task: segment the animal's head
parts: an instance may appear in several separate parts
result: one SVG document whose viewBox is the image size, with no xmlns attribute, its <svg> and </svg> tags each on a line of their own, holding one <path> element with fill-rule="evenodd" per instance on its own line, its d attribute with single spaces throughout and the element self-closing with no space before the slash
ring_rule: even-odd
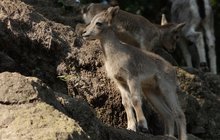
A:
<svg viewBox="0 0 220 140">
<path fill-rule="evenodd" d="M 161 24 L 160 29 L 161 27 L 161 38 L 162 44 L 165 49 L 170 52 L 173 52 L 176 48 L 176 44 L 178 41 L 180 37 L 182 28 L 184 27 L 185 23 L 176 24 L 172 23 L 168 23 L 164 14 L 162 14 Z"/>
<path fill-rule="evenodd" d="M 103 11 L 106 11 L 109 7 L 109 5 L 98 3 L 92 3 L 82 8 L 81 12 L 83 19 L 86 24 L 89 24 L 94 17 L 99 13 Z"/>
<path fill-rule="evenodd" d="M 109 7 L 107 10 L 100 13 L 95 16 L 90 23 L 85 29 L 82 35 L 84 38 L 89 39 L 95 39 L 100 38 L 100 37 L 105 30 L 111 26 L 112 17 L 118 12 L 119 8 L 118 6 L 114 7 Z"/>
</svg>

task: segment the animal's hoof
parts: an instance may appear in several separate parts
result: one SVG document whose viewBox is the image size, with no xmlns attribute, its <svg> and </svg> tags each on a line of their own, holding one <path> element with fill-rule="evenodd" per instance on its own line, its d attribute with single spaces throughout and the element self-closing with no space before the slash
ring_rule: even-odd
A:
<svg viewBox="0 0 220 140">
<path fill-rule="evenodd" d="M 132 127 L 134 126 L 130 127 L 127 127 L 128 130 L 135 131 L 136 133 L 136 126 Z"/>
<path fill-rule="evenodd" d="M 138 126 L 138 131 L 144 133 L 150 133 L 148 129 L 149 128 L 145 128 L 141 126 Z"/>
<path fill-rule="evenodd" d="M 201 62 L 200 65 L 200 70 L 204 72 L 209 72 L 210 71 L 208 67 L 206 62 Z"/>
</svg>

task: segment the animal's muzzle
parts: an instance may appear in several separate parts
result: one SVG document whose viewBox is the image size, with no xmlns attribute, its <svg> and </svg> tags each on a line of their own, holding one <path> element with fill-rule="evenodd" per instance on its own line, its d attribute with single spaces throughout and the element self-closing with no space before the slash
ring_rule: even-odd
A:
<svg viewBox="0 0 220 140">
<path fill-rule="evenodd" d="M 89 37 L 88 33 L 87 35 L 85 30 L 84 32 L 83 30 L 82 37 L 88 38 L 86 37 Z"/>
</svg>

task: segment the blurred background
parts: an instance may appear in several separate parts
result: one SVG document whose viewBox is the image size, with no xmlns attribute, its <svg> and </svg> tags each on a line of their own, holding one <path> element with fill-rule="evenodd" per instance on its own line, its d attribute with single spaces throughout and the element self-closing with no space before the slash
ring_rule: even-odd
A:
<svg viewBox="0 0 220 140">
<path fill-rule="evenodd" d="M 169 0 L 108 0 L 108 2 L 112 4 L 113 5 L 119 5 L 122 10 L 128 11 L 132 13 L 139 14 L 145 17 L 154 23 L 160 24 L 161 14 L 164 13 L 165 13 L 168 20 L 169 22 L 170 20 L 170 14 L 171 2 L 170 4 Z M 218 74 L 220 71 L 220 57 L 218 57 L 220 54 L 220 48 L 218 47 L 220 44 L 220 40 L 218 39 L 220 36 L 220 21 L 219 23 L 220 17 L 220 2 L 219 2 L 216 0 L 210 0 L 214 13 L 215 27 L 216 47 L 217 64 L 218 68 Z M 103 3 L 107 2 L 107 0 L 81 0 L 81 3 L 84 4 L 90 3 L 92 2 L 96 3 L 103 2 Z M 173 55 L 179 59 L 180 59 L 179 54 L 180 52 L 177 48 L 177 50 Z M 177 61 L 182 63 L 183 60 L 177 60 Z"/>
</svg>

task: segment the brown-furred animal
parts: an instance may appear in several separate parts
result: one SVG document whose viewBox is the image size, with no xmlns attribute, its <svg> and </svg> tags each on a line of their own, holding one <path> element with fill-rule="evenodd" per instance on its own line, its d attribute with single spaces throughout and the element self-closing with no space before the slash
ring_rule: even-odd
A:
<svg viewBox="0 0 220 140">
<path fill-rule="evenodd" d="M 92 19 L 90 23 L 85 29 L 82 36 L 87 39 L 99 39 L 104 53 L 104 61 L 107 74 L 114 82 L 116 84 L 120 91 L 122 99 L 122 103 L 124 106 L 127 116 L 127 128 L 134 131 L 138 128 L 143 131 L 147 130 L 148 128 L 147 122 L 142 109 L 142 99 L 147 99 L 161 115 L 164 120 L 165 126 L 165 134 L 170 136 L 174 136 L 174 126 L 176 122 L 179 136 L 179 140 L 187 140 L 186 129 L 186 123 L 185 116 L 179 104 L 176 92 L 177 88 L 177 83 L 176 72 L 173 66 L 169 63 L 159 56 L 153 53 L 147 51 L 143 51 L 135 47 L 120 41 L 114 31 L 113 18 L 119 11 L 119 7 L 110 7 L 103 13 L 99 13 Z M 133 108 L 135 112 L 134 115 Z"/>
<path fill-rule="evenodd" d="M 133 14 L 122 10 L 119 10 L 117 14 L 113 13 L 112 20 L 112 26 L 118 37 L 121 41 L 126 43 L 140 48 L 144 50 L 153 51 L 159 47 L 163 46 L 165 48 L 169 51 L 171 52 L 175 50 L 177 40 L 179 37 L 179 31 L 181 30 L 184 25 L 184 23 L 176 24 L 169 23 L 161 26 L 162 25 L 157 25 L 152 23 L 148 20 L 142 16 Z M 86 24 L 90 23 L 90 22 L 95 15 L 103 11 L 103 10 L 107 10 L 109 6 L 98 3 L 91 3 L 91 4 L 84 8 L 83 8 L 82 12 L 83 18 Z M 104 14 L 100 14 L 101 17 Z"/>
</svg>

